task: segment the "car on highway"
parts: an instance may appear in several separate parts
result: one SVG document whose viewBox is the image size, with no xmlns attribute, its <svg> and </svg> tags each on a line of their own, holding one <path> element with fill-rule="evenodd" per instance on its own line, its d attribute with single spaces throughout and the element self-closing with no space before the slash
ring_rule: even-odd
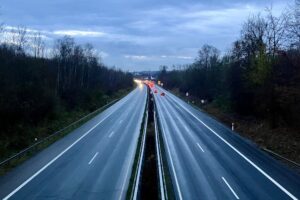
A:
<svg viewBox="0 0 300 200">
<path fill-rule="evenodd" d="M 158 91 L 156 90 L 154 90 L 154 93 L 158 93 Z"/>
<path fill-rule="evenodd" d="M 163 92 L 159 95 L 164 96 L 165 96 L 165 93 Z"/>
</svg>

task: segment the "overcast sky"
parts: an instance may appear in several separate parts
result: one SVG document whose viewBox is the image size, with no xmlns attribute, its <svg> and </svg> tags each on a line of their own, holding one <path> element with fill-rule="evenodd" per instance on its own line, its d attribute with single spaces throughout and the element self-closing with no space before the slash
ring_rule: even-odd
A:
<svg viewBox="0 0 300 200">
<path fill-rule="evenodd" d="M 223 52 L 230 48 L 233 41 L 238 38 L 242 24 L 249 15 L 264 11 L 267 6 L 272 6 L 275 14 L 280 13 L 292 0 L 222 0 L 177 0 L 73 0 L 1 0 L 0 19 L 9 27 L 15 27 L 19 25 L 24 25 L 31 30 L 39 30 L 44 34 L 48 44 L 52 44 L 53 39 L 66 35 L 71 35 L 80 43 L 91 42 L 101 55 L 104 63 L 109 66 L 115 66 L 122 69 L 131 71 L 150 70 L 156 70 L 161 65 L 185 64 L 193 62 L 200 47 L 206 43 L 216 46 Z"/>
</svg>

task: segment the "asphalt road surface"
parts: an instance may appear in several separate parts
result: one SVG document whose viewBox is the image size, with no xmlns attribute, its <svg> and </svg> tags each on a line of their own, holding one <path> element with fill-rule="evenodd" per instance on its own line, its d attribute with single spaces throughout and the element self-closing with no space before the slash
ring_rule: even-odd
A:
<svg viewBox="0 0 300 200">
<path fill-rule="evenodd" d="M 0 178 L 0 197 L 4 199 L 68 199 L 125 199 L 131 173 L 143 116 L 146 102 L 147 91 L 145 86 L 140 86 L 133 91 L 128 95 L 85 124 L 13 170 L 6 175 Z"/>
<path fill-rule="evenodd" d="M 167 160 L 175 193 L 177 199 L 207 199 L 211 200 L 218 199 L 223 200 L 232 199 L 271 200 L 300 199 L 300 176 L 291 171 L 281 164 L 263 152 L 251 142 L 240 136 L 199 110 L 190 105 L 163 89 L 157 87 L 158 93 L 154 95 L 162 131 L 163 143 L 165 147 Z M 166 96 L 161 96 L 162 90 Z"/>
</svg>

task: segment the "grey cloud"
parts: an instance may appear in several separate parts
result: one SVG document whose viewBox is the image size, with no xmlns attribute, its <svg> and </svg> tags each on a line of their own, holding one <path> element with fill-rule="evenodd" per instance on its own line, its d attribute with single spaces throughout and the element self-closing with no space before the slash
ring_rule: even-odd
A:
<svg viewBox="0 0 300 200">
<path fill-rule="evenodd" d="M 0 20 L 12 27 L 24 25 L 33 30 L 40 30 L 47 38 L 49 42 L 65 34 L 71 35 L 80 43 L 90 42 L 95 46 L 107 65 L 121 67 L 126 70 L 158 69 L 159 65 L 185 64 L 192 62 L 199 48 L 205 43 L 210 43 L 225 52 L 234 40 L 238 37 L 242 22 L 252 13 L 263 11 L 266 6 L 273 4 L 274 12 L 279 13 L 284 7 L 287 0 L 228 0 L 224 1 L 216 0 L 153 0 L 149 1 L 133 0 L 53 0 L 49 1 L 33 0 L 22 1 L 18 0 L 1 0 Z"/>
</svg>

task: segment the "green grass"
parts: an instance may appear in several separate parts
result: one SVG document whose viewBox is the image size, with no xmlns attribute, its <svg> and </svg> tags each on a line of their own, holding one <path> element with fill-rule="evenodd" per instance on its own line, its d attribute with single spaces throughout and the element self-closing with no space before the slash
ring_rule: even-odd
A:
<svg viewBox="0 0 300 200">
<path fill-rule="evenodd" d="M 15 167 L 19 165 L 30 158 L 37 153 L 46 148 L 58 140 L 62 138 L 94 117 L 108 107 L 112 105 L 111 102 L 116 102 L 116 100 L 121 98 L 128 94 L 132 89 L 132 88 L 125 90 L 121 90 L 117 92 L 113 95 L 107 98 L 104 103 L 110 103 L 105 105 L 87 117 L 77 123 L 76 123 L 61 131 L 57 134 L 51 137 L 37 145 L 25 153 L 19 156 L 0 166 L 0 176 L 3 175 Z M 78 110 L 71 112 L 65 112 L 61 113 L 57 119 L 53 120 L 46 120 L 38 126 L 34 127 L 24 127 L 24 133 L 29 133 L 25 139 L 33 141 L 28 146 L 32 145 L 36 142 L 34 139 L 35 137 L 41 140 L 54 133 L 54 130 L 60 130 L 63 128 L 89 114 L 90 113 L 88 110 L 84 110 L 80 109 L 82 110 Z M 2 154 L 1 161 L 6 159 L 18 153 L 19 151 L 15 149 L 4 149 L 6 152 Z"/>
<path fill-rule="evenodd" d="M 252 116 L 243 116 L 236 113 L 231 110 L 228 102 L 228 98 L 218 98 L 214 101 L 210 103 L 202 105 L 199 98 L 194 98 L 194 104 L 189 103 L 195 108 L 207 114 L 212 118 L 220 122 L 229 128 L 231 128 L 231 123 L 234 122 L 235 124 L 235 132 L 240 135 L 252 141 L 256 144 L 262 149 L 266 148 L 271 150 L 282 156 L 291 160 L 297 163 L 300 163 L 300 143 L 299 130 L 288 126 L 284 124 L 279 124 L 278 128 L 272 128 L 269 123 L 266 119 L 262 119 Z M 170 90 L 173 94 L 186 101 L 190 100 L 181 93 L 175 90 Z M 295 165 L 290 163 L 284 162 L 286 164 L 290 167 L 295 168 Z M 274 158 L 278 159 L 279 158 L 275 156 Z M 296 171 L 299 171 L 298 167 Z M 278 160 L 282 161 L 282 159 Z"/>
</svg>

